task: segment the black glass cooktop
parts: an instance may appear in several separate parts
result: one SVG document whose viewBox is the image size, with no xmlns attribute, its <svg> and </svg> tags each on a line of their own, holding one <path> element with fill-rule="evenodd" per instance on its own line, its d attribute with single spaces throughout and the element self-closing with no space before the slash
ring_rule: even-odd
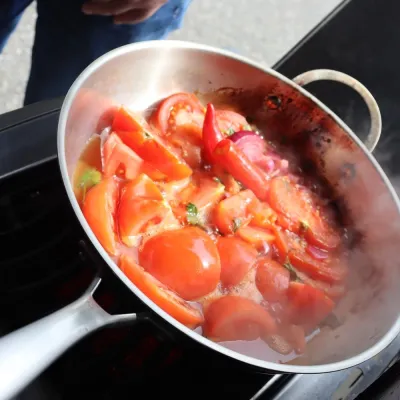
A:
<svg viewBox="0 0 400 400">
<path fill-rule="evenodd" d="M 140 398 L 247 399 L 307 399 L 314 398 L 342 400 L 353 399 L 363 392 L 364 398 L 378 398 L 380 381 L 389 386 L 388 378 L 378 379 L 387 368 L 396 362 L 400 346 L 400 338 L 373 360 L 353 369 L 329 374 L 300 376 L 269 376 L 235 366 L 181 340 L 173 334 L 149 323 L 106 329 L 93 334 L 72 348 L 19 395 L 17 399 L 123 399 Z M 36 104 L 0 117 L 0 336 L 45 315 L 74 300 L 85 290 L 101 265 L 85 245 L 85 236 L 71 209 L 63 187 L 56 158 L 56 130 L 61 98 L 50 102 Z M 378 147 L 377 157 L 393 178 L 400 172 L 396 155 L 400 150 L 400 113 L 400 81 L 397 77 L 400 66 L 397 50 L 400 27 L 396 18 L 400 13 L 400 2 L 394 0 L 368 0 L 346 1 L 277 64 L 275 68 L 291 78 L 307 70 L 318 68 L 336 69 L 353 75 L 367 86 L 376 97 L 381 107 L 384 126 L 381 142 Z M 361 100 L 348 89 L 334 83 L 316 83 L 307 87 L 343 118 L 361 136 L 368 128 L 367 114 Z M 146 308 L 105 268 L 105 276 L 95 298 L 108 312 L 138 312 Z M 370 397 L 367 388 L 373 391 Z"/>
</svg>

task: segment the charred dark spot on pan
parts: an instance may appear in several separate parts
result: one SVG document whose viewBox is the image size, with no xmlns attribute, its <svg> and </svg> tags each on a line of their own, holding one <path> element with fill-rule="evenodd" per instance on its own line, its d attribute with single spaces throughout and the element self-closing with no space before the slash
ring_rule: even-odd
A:
<svg viewBox="0 0 400 400">
<path fill-rule="evenodd" d="M 275 95 L 271 95 L 267 97 L 264 103 L 265 107 L 268 109 L 272 110 L 276 110 L 280 108 L 282 104 L 282 101 L 280 97 Z"/>
</svg>

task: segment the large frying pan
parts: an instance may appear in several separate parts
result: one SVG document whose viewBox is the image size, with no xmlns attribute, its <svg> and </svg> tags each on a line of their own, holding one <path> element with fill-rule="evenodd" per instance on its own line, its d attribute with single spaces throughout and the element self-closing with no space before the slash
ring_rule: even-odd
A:
<svg viewBox="0 0 400 400">
<path fill-rule="evenodd" d="M 399 333 L 400 273 L 398 251 L 400 219 L 399 212 L 399 201 L 388 179 L 370 153 L 377 143 L 381 130 L 381 118 L 377 104 L 366 88 L 351 77 L 334 71 L 323 70 L 311 71 L 291 80 L 268 68 L 231 53 L 205 46 L 173 41 L 157 41 L 129 45 L 110 52 L 94 62 L 80 75 L 71 88 L 62 107 L 58 130 L 58 155 L 63 181 L 72 206 L 87 235 L 105 262 L 125 285 L 156 314 L 198 343 L 242 363 L 258 367 L 267 372 L 300 373 L 323 373 L 352 367 L 374 356 L 388 345 Z M 71 180 L 76 162 L 89 137 L 103 128 L 111 102 L 141 110 L 163 97 L 178 91 L 209 92 L 222 87 L 242 88 L 244 94 L 273 95 L 280 99 L 277 110 L 259 110 L 266 123 L 278 124 L 289 132 L 307 134 L 318 161 L 317 166 L 344 200 L 355 226 L 363 237 L 350 260 L 349 293 L 336 310 L 341 327 L 324 330 L 308 343 L 306 359 L 283 364 L 266 359 L 251 357 L 210 341 L 179 323 L 152 302 L 125 276 L 96 239 L 85 219 L 74 195 Z M 58 312 L 6 336 L 0 340 L 0 399 L 10 398 L 31 381 L 69 347 L 91 332 L 110 324 L 136 320 L 136 314 L 110 316 L 94 300 L 92 295 L 98 284 L 98 279 L 81 298 Z M 370 110 L 371 124 L 370 132 L 364 144 L 355 135 L 332 111 L 301 87 L 315 80 L 333 80 L 341 82 L 358 91 Z"/>
</svg>

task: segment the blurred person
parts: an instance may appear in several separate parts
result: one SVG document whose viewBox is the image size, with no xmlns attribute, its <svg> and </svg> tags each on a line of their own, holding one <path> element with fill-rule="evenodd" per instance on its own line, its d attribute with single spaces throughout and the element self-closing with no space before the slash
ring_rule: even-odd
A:
<svg viewBox="0 0 400 400">
<path fill-rule="evenodd" d="M 183 18 L 191 0 L 36 0 L 38 14 L 31 60 L 31 68 L 25 95 L 24 105 L 65 95 L 75 79 L 92 61 L 114 48 L 134 42 L 165 39 L 171 31 L 180 28 Z M 10 35 L 16 27 L 23 12 L 34 0 L 0 0 L 0 54 Z"/>
</svg>

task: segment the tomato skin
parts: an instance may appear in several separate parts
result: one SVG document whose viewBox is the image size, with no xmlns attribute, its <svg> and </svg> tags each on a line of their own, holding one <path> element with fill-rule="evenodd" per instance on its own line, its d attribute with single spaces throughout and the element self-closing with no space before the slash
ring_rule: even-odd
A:
<svg viewBox="0 0 400 400">
<path fill-rule="evenodd" d="M 163 173 L 168 178 L 172 180 L 184 179 L 192 174 L 191 168 L 174 151 L 164 140 L 153 133 L 147 125 L 143 127 L 128 110 L 121 108 L 115 117 L 113 127 L 115 131 L 124 143 L 135 152 L 144 160 Z M 116 123 L 123 119 L 124 123 Z"/>
<path fill-rule="evenodd" d="M 160 131 L 164 135 L 175 132 L 178 126 L 189 125 L 198 131 L 201 138 L 201 129 L 204 118 L 204 108 L 196 96 L 190 93 L 176 93 L 168 97 L 161 102 L 152 118 L 155 125 Z"/>
<path fill-rule="evenodd" d="M 262 170 L 252 163 L 250 161 L 240 149 L 229 139 L 222 139 L 216 146 L 212 155 L 215 162 L 224 167 L 234 178 L 240 182 L 247 188 L 253 191 L 259 200 L 267 200 L 268 192 L 268 181 L 267 177 Z"/>
<path fill-rule="evenodd" d="M 253 301 L 243 297 L 235 296 L 226 296 L 218 299 L 209 305 L 205 311 L 205 323 L 203 329 L 205 336 L 215 341 L 224 341 L 243 340 L 250 341 L 266 335 L 274 333 L 277 329 L 275 321 L 265 309 Z"/>
<path fill-rule="evenodd" d="M 115 174 L 129 180 L 136 178 L 139 174 L 144 173 L 148 174 L 153 179 L 161 179 L 165 176 L 159 171 L 146 162 L 127 146 L 122 141 L 115 133 L 111 133 L 104 145 L 103 151 L 104 165 L 103 171 L 105 177 L 109 177 Z"/>
<path fill-rule="evenodd" d="M 250 221 L 252 216 L 249 211 L 251 204 L 255 199 L 254 193 L 249 190 L 243 190 L 237 194 L 221 201 L 216 207 L 214 213 L 214 222 L 220 232 L 225 235 L 234 233 L 239 227 L 246 226 Z"/>
<path fill-rule="evenodd" d="M 288 296 L 289 306 L 288 315 L 292 323 L 299 325 L 316 326 L 326 318 L 332 311 L 334 307 L 334 302 L 321 291 L 311 286 L 297 282 L 291 282 L 289 286 L 287 294 Z"/>
<path fill-rule="evenodd" d="M 187 303 L 148 273 L 141 267 L 135 263 L 133 259 L 125 255 L 122 255 L 119 264 L 120 268 L 125 274 L 137 287 L 140 290 L 156 304 L 175 319 L 188 327 L 193 329 L 202 324 L 204 320 L 201 312 L 196 308 Z"/>
<path fill-rule="evenodd" d="M 290 283 L 290 274 L 287 269 L 277 262 L 268 257 L 263 257 L 257 261 L 256 266 L 257 269 L 255 282 L 258 289 L 263 296 L 264 299 L 270 302 L 278 302 L 284 300 Z"/>
<path fill-rule="evenodd" d="M 83 213 L 87 221 L 93 232 L 101 244 L 109 254 L 116 255 L 115 215 L 119 193 L 119 186 L 117 180 L 112 177 L 109 178 L 105 179 L 95 186 L 90 189 L 87 194 L 84 202 L 82 208 Z"/>
<path fill-rule="evenodd" d="M 238 229 L 235 236 L 238 236 L 243 240 L 255 247 L 258 251 L 268 250 L 270 245 L 275 241 L 275 235 L 270 231 L 255 227 L 247 226 L 243 226 Z"/>
<path fill-rule="evenodd" d="M 194 300 L 206 295 L 213 291 L 219 283 L 221 270 L 220 259 L 216 245 L 206 233 L 197 227 L 184 227 L 182 229 L 164 232 L 150 238 L 144 245 L 139 254 L 140 265 L 144 267 L 146 271 L 150 273 L 161 282 L 174 291 L 185 300 Z"/>
<path fill-rule="evenodd" d="M 218 237 L 217 246 L 219 252 L 221 263 L 221 284 L 226 287 L 234 286 L 241 282 L 256 260 L 258 254 L 256 250 L 251 246 L 239 239 L 234 237 Z"/>
<path fill-rule="evenodd" d="M 279 224 L 295 233 L 303 235 L 310 243 L 327 250 L 337 248 L 340 243 L 340 237 L 338 231 L 331 226 L 334 224 L 328 217 L 325 210 L 319 207 L 313 194 L 306 188 L 296 184 L 286 177 L 278 177 L 271 180 L 269 194 L 269 201 L 272 207 L 279 215 Z"/>
<path fill-rule="evenodd" d="M 122 242 L 130 247 L 136 245 L 137 241 L 137 236 L 142 233 L 146 233 L 150 229 L 159 224 L 166 218 L 170 210 L 169 206 L 163 201 L 162 194 L 152 180 L 145 175 L 141 175 L 136 180 L 129 182 L 122 188 L 120 202 L 118 211 L 119 231 Z"/>
</svg>

